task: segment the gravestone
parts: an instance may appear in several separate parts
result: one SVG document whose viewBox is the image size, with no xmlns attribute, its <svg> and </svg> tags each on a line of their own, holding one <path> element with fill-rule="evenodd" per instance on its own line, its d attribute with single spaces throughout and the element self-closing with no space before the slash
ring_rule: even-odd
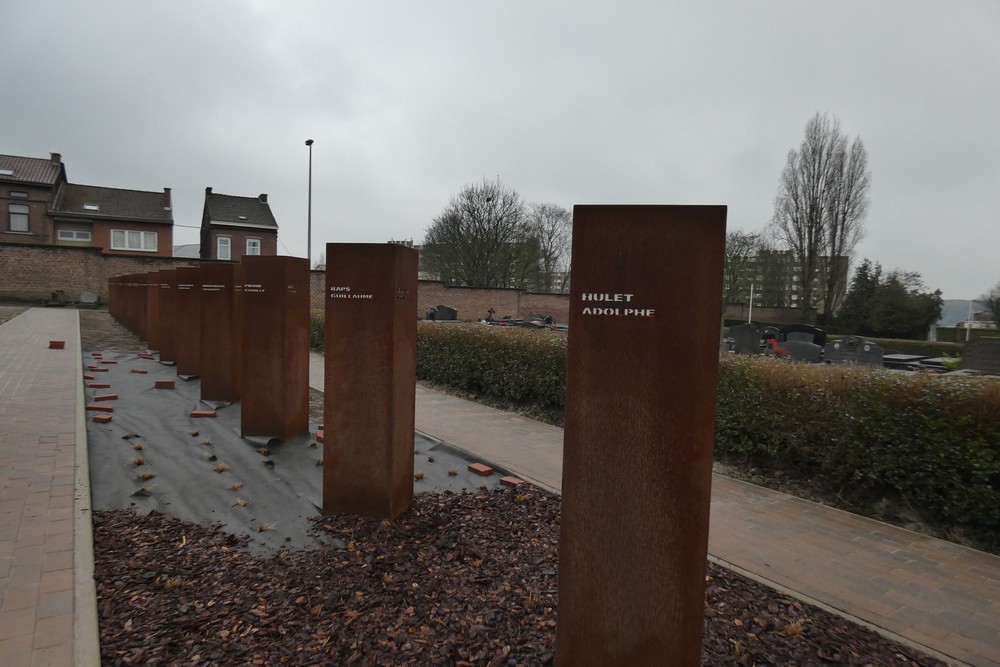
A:
<svg viewBox="0 0 1000 667">
<path fill-rule="evenodd" d="M 160 342 L 159 351 L 159 362 L 164 363 L 172 363 L 176 361 L 176 348 L 174 328 L 175 317 L 176 285 L 177 280 L 176 269 L 162 270 L 158 272 L 160 280 L 159 289 L 159 301 L 160 319 L 159 338 Z"/>
<path fill-rule="evenodd" d="M 440 321 L 452 321 L 457 320 L 457 309 L 442 305 L 438 305 L 435 310 L 435 316 L 433 319 Z"/>
<path fill-rule="evenodd" d="M 235 298 L 242 345 L 240 365 L 241 432 L 243 436 L 262 436 L 284 440 L 308 432 L 309 310 L 309 267 L 306 259 L 283 256 L 244 256 L 237 269 L 240 288 Z"/>
<path fill-rule="evenodd" d="M 160 293 L 159 280 L 160 282 L 159 272 L 148 272 L 146 275 L 146 285 L 147 297 L 146 301 L 147 311 L 147 334 L 146 341 L 148 349 L 158 350 L 160 346 L 161 325 L 160 318 L 160 308 L 159 297 Z"/>
<path fill-rule="evenodd" d="M 883 365 L 887 368 L 898 370 L 922 370 L 921 362 L 929 359 L 928 355 L 918 355 L 895 353 L 883 354 Z"/>
<path fill-rule="evenodd" d="M 965 343 L 961 359 L 957 368 L 965 370 L 975 370 L 994 375 L 1000 375 L 1000 338 L 977 338 Z"/>
<path fill-rule="evenodd" d="M 733 350 L 736 354 L 751 355 L 757 354 L 760 350 L 761 337 L 757 327 L 752 324 L 748 323 L 747 324 L 735 325 L 730 327 L 729 334 L 733 341 Z"/>
<path fill-rule="evenodd" d="M 99 302 L 99 298 L 97 294 L 87 291 L 85 291 L 80 293 L 79 305 L 78 307 L 82 309 L 97 309 Z"/>
<path fill-rule="evenodd" d="M 175 295 L 175 319 L 176 371 L 179 376 L 200 376 L 202 327 L 201 280 L 199 268 L 182 267 L 176 269 L 177 281 Z"/>
<path fill-rule="evenodd" d="M 234 286 L 235 264 L 213 264 L 201 265 L 201 304 L 203 316 L 201 320 L 201 362 L 200 367 L 201 399 L 207 401 L 234 402 L 239 400 L 237 368 L 241 346 L 234 314 Z"/>
<path fill-rule="evenodd" d="M 861 337 L 849 336 L 838 341 L 828 342 L 824 348 L 823 358 L 827 363 L 838 364 L 850 364 L 876 366 L 882 366 L 883 358 L 883 351 L 881 347 Z"/>
<path fill-rule="evenodd" d="M 413 496 L 413 445 L 414 423 L 418 255 L 416 250 L 396 244 L 332 244 L 327 244 L 325 358 L 325 434 L 323 462 L 323 511 L 327 513 L 348 513 L 384 519 L 392 519 L 407 509 Z"/>
<path fill-rule="evenodd" d="M 716 389 L 718 374 L 718 338 L 726 209 L 722 206 L 585 206 L 574 208 L 572 262 L 563 465 L 563 496 L 559 546 L 559 617 L 555 651 L 556 665 L 700 665 Z"/>
<path fill-rule="evenodd" d="M 765 326 L 760 329 L 760 338 L 765 341 L 769 339 L 773 340 L 776 342 L 780 342 L 784 341 L 784 335 L 781 329 L 773 326 Z"/>
<path fill-rule="evenodd" d="M 786 340 L 785 342 L 778 344 L 781 356 L 791 360 L 809 363 L 821 363 L 823 348 L 815 343 L 799 340 Z"/>
<path fill-rule="evenodd" d="M 790 324 L 782 327 L 785 336 L 783 340 L 801 340 L 814 343 L 821 347 L 825 346 L 827 339 L 826 332 L 814 326 L 800 323 L 801 324 Z"/>
</svg>

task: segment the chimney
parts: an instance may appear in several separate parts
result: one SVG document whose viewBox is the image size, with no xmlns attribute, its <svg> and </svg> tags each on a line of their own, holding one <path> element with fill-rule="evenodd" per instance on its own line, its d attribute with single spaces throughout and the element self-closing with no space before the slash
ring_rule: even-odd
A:
<svg viewBox="0 0 1000 667">
<path fill-rule="evenodd" d="M 206 195 L 211 195 L 212 193 L 212 187 L 206 187 L 205 190 Z"/>
<path fill-rule="evenodd" d="M 164 190 L 164 210 L 167 211 L 171 210 L 171 188 L 165 187 Z"/>
<path fill-rule="evenodd" d="M 259 199 L 260 203 L 266 204 L 267 202 L 267 197 L 268 197 L 266 193 L 263 193 L 259 195 Z"/>
<path fill-rule="evenodd" d="M 50 153 L 50 162 L 54 165 L 61 165 L 61 153 Z"/>
</svg>

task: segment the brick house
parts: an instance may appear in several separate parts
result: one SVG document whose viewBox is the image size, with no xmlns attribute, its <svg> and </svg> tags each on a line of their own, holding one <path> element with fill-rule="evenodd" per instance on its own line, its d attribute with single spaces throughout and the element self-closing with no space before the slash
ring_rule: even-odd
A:
<svg viewBox="0 0 1000 667">
<path fill-rule="evenodd" d="M 0 228 L 0 243 L 39 244 L 48 245 L 53 243 L 53 226 L 49 211 L 49 205 L 66 182 L 66 172 L 59 153 L 52 153 L 50 159 L 0 155 L 0 205 L 3 211 L 4 219 Z"/>
<path fill-rule="evenodd" d="M 173 221 L 170 189 L 166 187 L 162 193 L 73 184 L 67 183 L 60 190 L 50 211 L 54 224 L 54 245 L 69 245 L 99 247 L 107 254 L 138 253 L 171 257 L 173 248 Z"/>
<path fill-rule="evenodd" d="M 134 254 L 168 256 L 172 254 L 173 224 L 170 188 L 165 188 L 162 193 L 73 184 L 69 183 L 60 153 L 52 153 L 48 159 L 0 155 L 0 206 L 4 206 L 6 218 L 0 229 L 0 243 L 10 243 L 100 248 L 104 254 Z"/>
<path fill-rule="evenodd" d="M 237 261 L 246 255 L 276 255 L 278 227 L 268 203 L 266 193 L 255 197 L 243 197 L 213 193 L 211 187 L 207 187 L 201 229 L 201 239 L 200 258 Z"/>
</svg>

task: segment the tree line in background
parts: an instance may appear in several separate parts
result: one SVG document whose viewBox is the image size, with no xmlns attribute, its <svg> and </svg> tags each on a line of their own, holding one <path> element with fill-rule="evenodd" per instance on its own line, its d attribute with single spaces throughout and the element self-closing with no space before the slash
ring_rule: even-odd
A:
<svg viewBox="0 0 1000 667">
<path fill-rule="evenodd" d="M 754 290 L 754 301 L 772 306 L 799 308 L 805 321 L 815 312 L 817 323 L 868 336 L 911 338 L 921 338 L 940 317 L 943 303 L 940 290 L 927 291 L 918 273 L 895 270 L 884 273 L 880 265 L 865 258 L 848 286 L 847 281 L 849 264 L 859 241 L 865 236 L 864 221 L 868 209 L 871 180 L 866 151 L 860 138 L 851 139 L 841 131 L 839 121 L 818 113 L 806 123 L 805 136 L 798 149 L 790 149 L 779 182 L 773 217 L 767 229 L 760 233 L 730 232 L 727 236 L 724 285 L 726 302 L 745 302 Z"/>
<path fill-rule="evenodd" d="M 841 304 L 846 280 L 846 266 L 840 266 L 850 258 L 857 244 L 864 236 L 864 219 L 868 208 L 871 175 L 867 167 L 867 153 L 860 138 L 850 139 L 840 131 L 839 121 L 817 113 L 806 125 L 805 136 L 798 150 L 790 150 L 780 179 L 771 226 L 772 235 L 792 254 L 799 290 L 798 305 L 805 313 L 819 306 L 819 323 L 830 323 Z"/>
<path fill-rule="evenodd" d="M 921 338 L 925 336 L 930 326 L 940 319 L 943 303 L 940 290 L 927 291 L 918 273 L 895 270 L 884 273 L 879 263 L 873 263 L 866 257 L 856 269 L 837 321 L 840 328 L 862 335 L 890 338 Z"/>
<path fill-rule="evenodd" d="M 991 313 L 993 322 L 1000 328 L 1000 280 L 990 289 L 976 300 L 983 305 Z"/>
<path fill-rule="evenodd" d="M 817 112 L 806 124 L 804 138 L 798 148 L 789 151 L 779 181 L 772 220 L 763 232 L 730 231 L 727 235 L 724 264 L 724 303 L 747 303 L 753 291 L 755 304 L 800 309 L 804 321 L 815 316 L 817 323 L 865 335 L 889 337 L 924 337 L 929 326 L 940 318 L 943 303 L 940 290 L 928 291 L 917 272 L 887 271 L 865 258 L 848 284 L 848 269 L 856 247 L 865 234 L 864 221 L 868 209 L 871 175 L 863 141 L 843 134 L 838 120 Z M 422 268 L 451 284 L 480 287 L 516 288 L 540 292 L 564 292 L 568 289 L 572 219 L 570 212 L 554 203 L 529 204 L 498 179 L 464 186 L 427 228 L 421 252 Z M 993 312 L 995 321 L 1000 322 L 1000 282 L 978 300 Z"/>
<path fill-rule="evenodd" d="M 571 214 L 565 209 L 552 203 L 526 204 L 517 192 L 501 183 L 499 179 L 464 186 L 427 229 L 421 251 L 425 268 L 447 282 L 464 286 L 517 288 L 539 292 L 564 292 L 568 284 L 571 228 Z"/>
</svg>

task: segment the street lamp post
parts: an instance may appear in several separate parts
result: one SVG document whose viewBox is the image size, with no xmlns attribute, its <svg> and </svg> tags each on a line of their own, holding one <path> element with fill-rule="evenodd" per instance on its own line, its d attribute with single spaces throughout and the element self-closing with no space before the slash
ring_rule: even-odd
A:
<svg viewBox="0 0 1000 667">
<path fill-rule="evenodd" d="M 308 193 L 307 226 L 307 258 L 309 270 L 312 270 L 311 253 L 311 215 L 312 193 L 312 146 L 314 142 L 312 139 L 306 139 L 305 144 L 309 149 Z"/>
</svg>

